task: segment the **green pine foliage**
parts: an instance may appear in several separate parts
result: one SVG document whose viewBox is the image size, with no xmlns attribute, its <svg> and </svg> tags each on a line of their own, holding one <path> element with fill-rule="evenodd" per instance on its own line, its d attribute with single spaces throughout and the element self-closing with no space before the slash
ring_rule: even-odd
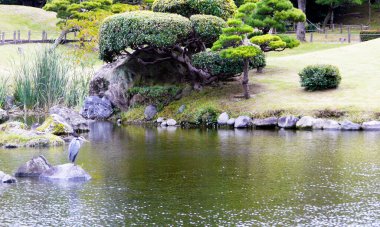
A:
<svg viewBox="0 0 380 227">
<path fill-rule="evenodd" d="M 251 14 L 247 16 L 249 17 L 246 21 L 246 23 L 253 27 L 257 28 L 262 31 L 266 34 L 270 31 L 271 28 L 275 28 L 278 31 L 285 31 L 286 25 L 290 22 L 305 22 L 306 18 L 305 14 L 300 10 L 294 7 L 290 0 L 262 0 L 256 3 L 256 10 Z"/>
<path fill-rule="evenodd" d="M 165 47 L 172 46 L 178 42 L 187 38 L 192 31 L 192 25 L 189 19 L 176 14 L 162 13 L 157 13 L 149 11 L 138 11 L 134 12 L 129 12 L 108 17 L 104 22 L 100 30 L 99 44 L 100 58 L 106 61 L 111 62 L 116 56 L 120 55 L 123 51 L 129 47 L 133 49 L 143 45 L 149 45 L 155 47 Z"/>
<path fill-rule="evenodd" d="M 218 76 L 218 78 L 225 79 L 229 78 L 241 73 L 243 71 L 244 63 L 242 59 L 226 58 L 221 57 L 220 51 L 211 51 L 207 52 L 202 52 L 192 55 L 192 64 L 196 67 L 208 72 L 213 76 Z M 266 66 L 265 56 L 262 52 L 252 58 L 250 61 L 249 69 L 262 68 Z"/>
<path fill-rule="evenodd" d="M 152 10 L 155 12 L 176 13 L 189 18 L 193 15 L 198 14 L 213 15 L 224 19 L 225 20 L 233 16 L 236 10 L 236 6 L 233 0 L 155 0 L 152 6 Z"/>
<path fill-rule="evenodd" d="M 222 19 L 218 17 L 210 15 L 194 15 L 190 17 L 190 19 L 193 28 L 197 35 L 205 44 L 206 45 L 211 44 L 216 40 L 217 40 L 219 36 L 222 32 L 222 28 L 224 28 L 227 26 L 226 22 Z"/>
</svg>

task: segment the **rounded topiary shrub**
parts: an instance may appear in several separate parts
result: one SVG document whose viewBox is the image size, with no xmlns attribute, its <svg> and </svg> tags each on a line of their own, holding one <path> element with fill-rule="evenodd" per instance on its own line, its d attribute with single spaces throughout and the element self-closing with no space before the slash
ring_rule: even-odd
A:
<svg viewBox="0 0 380 227">
<path fill-rule="evenodd" d="M 217 76 L 221 79 L 226 79 L 234 76 L 235 75 L 240 74 L 243 70 L 244 64 L 243 60 L 239 59 L 227 58 L 222 58 L 219 51 L 207 51 L 202 52 L 192 55 L 192 64 L 197 68 L 204 70 L 208 72 L 213 76 Z M 261 53 L 250 59 L 250 69 L 259 68 L 264 68 L 266 65 L 265 54 Z"/>
<path fill-rule="evenodd" d="M 301 86 L 310 91 L 330 89 L 333 88 L 337 88 L 341 80 L 341 76 L 338 68 L 334 66 L 330 65 L 310 65 L 312 66 L 308 66 L 302 70 L 299 74 L 301 81 Z"/>
</svg>

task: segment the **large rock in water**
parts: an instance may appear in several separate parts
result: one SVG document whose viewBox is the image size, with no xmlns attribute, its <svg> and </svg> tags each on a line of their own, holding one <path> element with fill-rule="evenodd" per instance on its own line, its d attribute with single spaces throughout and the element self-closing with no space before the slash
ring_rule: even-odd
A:
<svg viewBox="0 0 380 227">
<path fill-rule="evenodd" d="M 40 155 L 41 156 L 35 157 L 33 158 L 18 168 L 18 169 L 15 174 L 16 177 L 37 177 L 41 175 L 44 172 L 51 168 L 51 166 L 48 162 L 44 156 Z"/>
<path fill-rule="evenodd" d="M 15 183 L 17 182 L 15 178 L 9 175 L 4 173 L 5 172 L 0 171 L 0 183 Z"/>
<path fill-rule="evenodd" d="M 60 116 L 56 114 L 51 114 L 40 126 L 36 128 L 36 131 L 51 133 L 55 135 L 66 135 L 70 134 L 74 132 L 73 128 L 65 121 L 65 119 Z"/>
<path fill-rule="evenodd" d="M 304 130 L 310 130 L 312 129 L 314 124 L 316 120 L 315 118 L 309 116 L 305 116 L 303 117 L 296 123 L 296 127 L 299 129 Z"/>
<path fill-rule="evenodd" d="M 50 107 L 49 113 L 58 115 L 64 119 L 73 129 L 75 131 L 80 132 L 89 131 L 89 127 L 88 122 L 89 121 L 84 118 L 77 112 L 69 108 L 57 105 L 51 108 Z"/>
<path fill-rule="evenodd" d="M 356 131 L 361 129 L 361 126 L 358 124 L 352 122 L 348 120 L 345 120 L 340 123 L 341 127 L 342 130 L 347 131 Z"/>
<path fill-rule="evenodd" d="M 299 120 L 299 118 L 294 116 L 287 116 L 285 117 L 280 117 L 278 120 L 278 125 L 280 128 L 289 129 L 295 128 L 297 123 Z"/>
<path fill-rule="evenodd" d="M 362 125 L 362 129 L 366 131 L 379 131 L 380 129 L 380 121 L 371 121 L 367 122 L 364 122 Z"/>
<path fill-rule="evenodd" d="M 240 116 L 235 120 L 234 127 L 237 128 L 246 128 L 252 126 L 251 118 L 247 116 Z"/>
<path fill-rule="evenodd" d="M 65 164 L 54 166 L 49 169 L 45 171 L 40 175 L 40 179 L 52 181 L 87 181 L 91 179 L 91 176 L 79 166 L 75 165 L 71 163 L 66 163 L 68 164 Z"/>
<path fill-rule="evenodd" d="M 59 146 L 64 144 L 64 141 L 58 136 L 49 133 L 34 131 L 27 130 L 26 125 L 22 123 L 18 122 L 8 122 L 0 125 L 0 146 L 7 148 L 26 147 L 40 147 Z"/>
<path fill-rule="evenodd" d="M 84 118 L 88 119 L 103 120 L 107 119 L 113 114 L 113 110 L 111 102 L 105 97 L 100 98 L 99 96 L 90 96 L 85 99 L 84 104 L 80 112 L 80 113 Z"/>
<path fill-rule="evenodd" d="M 256 128 L 261 129 L 273 129 L 277 126 L 278 120 L 276 117 L 268 117 L 270 118 L 260 119 L 254 119 L 253 122 L 253 126 L 254 124 Z"/>
<path fill-rule="evenodd" d="M 217 123 L 220 125 L 226 125 L 229 119 L 229 115 L 225 112 L 221 113 L 223 114 L 220 114 L 217 120 Z"/>
</svg>

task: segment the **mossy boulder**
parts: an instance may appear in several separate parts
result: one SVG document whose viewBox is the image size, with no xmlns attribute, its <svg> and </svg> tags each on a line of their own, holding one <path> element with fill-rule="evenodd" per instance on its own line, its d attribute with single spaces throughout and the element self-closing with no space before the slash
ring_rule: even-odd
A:
<svg viewBox="0 0 380 227">
<path fill-rule="evenodd" d="M 36 127 L 36 131 L 54 134 L 55 135 L 67 135 L 74 132 L 73 128 L 60 116 L 56 114 L 51 114 L 44 122 L 42 125 L 37 128 Z"/>
<path fill-rule="evenodd" d="M 29 127 L 25 124 L 21 122 L 13 121 L 9 122 L 7 122 L 0 125 L 0 131 L 8 131 L 12 129 L 20 129 L 27 130 L 28 128 Z"/>
<path fill-rule="evenodd" d="M 63 145 L 64 141 L 59 137 L 50 133 L 39 132 L 37 131 L 28 130 L 25 124 L 18 122 L 10 122 L 0 125 L 0 146 L 6 148 L 29 147 L 40 147 L 59 146 Z"/>
</svg>

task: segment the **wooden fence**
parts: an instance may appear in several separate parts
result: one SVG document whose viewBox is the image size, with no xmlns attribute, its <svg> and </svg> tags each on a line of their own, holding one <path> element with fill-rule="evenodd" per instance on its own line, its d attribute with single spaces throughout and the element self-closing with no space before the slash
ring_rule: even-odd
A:
<svg viewBox="0 0 380 227">
<path fill-rule="evenodd" d="M 48 35 L 48 32 L 44 31 L 43 31 L 39 34 L 35 32 L 33 34 L 32 31 L 23 32 L 23 33 L 19 30 L 10 32 L 2 31 L 0 29 L 0 45 L 13 44 L 35 43 L 54 43 L 55 39 L 59 36 L 59 33 L 52 33 Z M 76 39 L 77 36 L 76 31 L 73 36 L 73 39 L 64 39 L 65 42 L 76 42 L 80 40 Z"/>
</svg>

